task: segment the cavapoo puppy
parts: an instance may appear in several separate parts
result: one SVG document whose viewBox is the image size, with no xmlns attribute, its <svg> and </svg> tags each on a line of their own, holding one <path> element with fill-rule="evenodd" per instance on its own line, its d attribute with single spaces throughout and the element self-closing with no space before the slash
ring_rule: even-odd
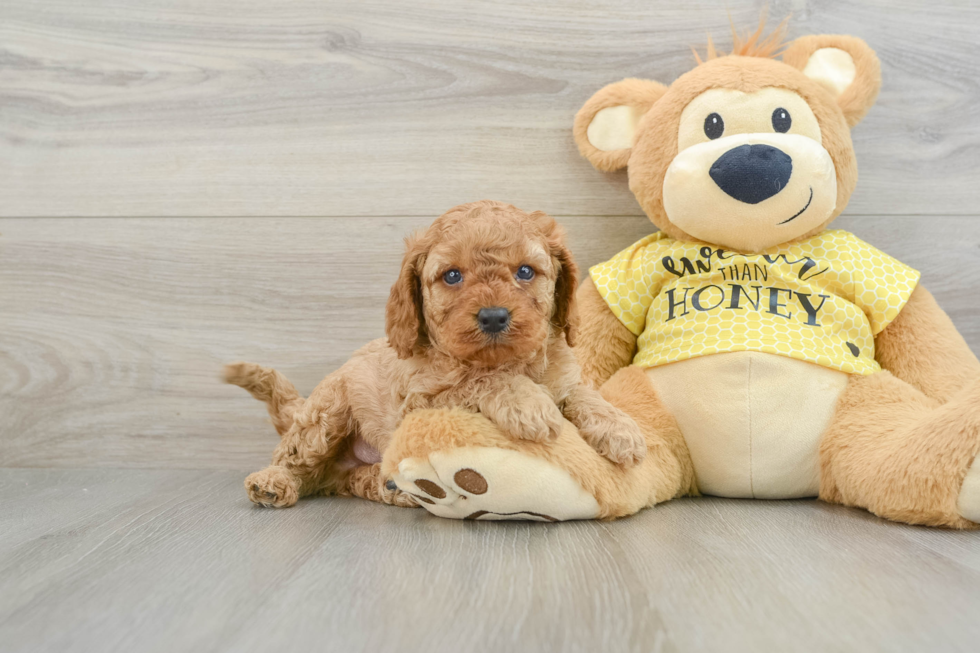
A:
<svg viewBox="0 0 980 653">
<path fill-rule="evenodd" d="M 542 441 L 556 439 L 567 417 L 594 449 L 614 462 L 632 466 L 645 456 L 646 442 L 633 419 L 604 400 L 597 391 L 583 384 L 572 350 L 576 321 L 573 306 L 578 270 L 564 241 L 563 229 L 544 212 L 527 213 L 501 202 L 484 201 L 457 206 L 440 217 L 425 231 L 407 239 L 407 252 L 386 308 L 386 337 L 367 344 L 339 369 L 325 378 L 305 401 L 279 372 L 243 362 L 226 367 L 226 379 L 265 402 L 281 440 L 274 453 L 271 466 L 246 478 L 245 485 L 252 502 L 280 508 L 294 504 L 299 497 L 317 493 L 349 494 L 406 507 L 415 503 L 380 477 L 380 455 L 404 415 L 420 408 L 461 407 L 482 413 L 511 437 Z"/>
</svg>

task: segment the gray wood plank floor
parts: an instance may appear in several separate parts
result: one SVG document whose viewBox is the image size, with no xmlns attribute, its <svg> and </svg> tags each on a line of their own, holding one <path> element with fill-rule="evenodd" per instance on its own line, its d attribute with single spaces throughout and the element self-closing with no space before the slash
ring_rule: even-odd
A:
<svg viewBox="0 0 980 653">
<path fill-rule="evenodd" d="M 390 508 L 355 499 L 318 498 L 281 511 L 251 507 L 241 490 L 242 473 L 214 471 L 5 470 L 0 475 L 0 650 L 25 653 L 91 651 L 429 651 L 804 651 L 975 651 L 980 637 L 980 535 L 909 527 L 883 522 L 863 512 L 809 501 L 774 502 L 697 499 L 674 501 L 622 521 L 555 524 L 458 522 L 434 518 L 420 510 Z"/>
</svg>

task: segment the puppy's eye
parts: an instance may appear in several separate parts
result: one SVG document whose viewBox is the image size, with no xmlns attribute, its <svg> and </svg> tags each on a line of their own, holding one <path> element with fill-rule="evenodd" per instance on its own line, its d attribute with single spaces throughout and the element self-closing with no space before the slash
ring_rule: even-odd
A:
<svg viewBox="0 0 980 653">
<path fill-rule="evenodd" d="M 780 133 L 785 133 L 790 129 L 792 122 L 789 112 L 782 108 L 778 108 L 774 110 L 771 120 L 774 130 Z"/>
<path fill-rule="evenodd" d="M 534 269 L 527 265 L 522 265 L 517 271 L 516 278 L 522 280 L 530 280 L 534 278 L 535 274 Z"/>
<path fill-rule="evenodd" d="M 719 138 L 724 133 L 724 122 L 721 116 L 717 113 L 711 113 L 706 118 L 704 124 L 704 132 L 707 137 L 712 140 Z"/>
<path fill-rule="evenodd" d="M 452 269 L 444 273 L 443 278 L 444 282 L 449 285 L 454 285 L 460 283 L 462 280 L 462 273 L 457 269 Z"/>
</svg>

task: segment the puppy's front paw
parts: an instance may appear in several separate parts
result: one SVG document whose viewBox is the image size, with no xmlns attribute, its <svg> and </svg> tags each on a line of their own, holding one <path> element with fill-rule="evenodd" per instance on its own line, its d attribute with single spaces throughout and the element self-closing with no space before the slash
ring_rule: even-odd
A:
<svg viewBox="0 0 980 653">
<path fill-rule="evenodd" d="M 539 442 L 554 441 L 559 437 L 564 423 L 564 418 L 560 410 L 553 404 L 549 402 L 529 411 L 522 416 L 520 428 L 512 434 L 519 438 Z"/>
<path fill-rule="evenodd" d="M 513 437 L 538 442 L 553 441 L 557 439 L 563 427 L 564 418 L 560 410 L 551 401 L 531 405 L 515 406 L 502 414 L 495 415 L 492 420 L 503 430 Z"/>
<path fill-rule="evenodd" d="M 643 460 L 647 452 L 647 445 L 645 437 L 633 419 L 624 414 L 611 419 L 597 419 L 579 427 L 580 433 L 598 453 L 615 463 L 620 464 L 627 468 L 635 466 Z"/>
<path fill-rule="evenodd" d="M 245 479 L 245 487 L 250 500 L 254 503 L 266 507 L 275 507 L 279 508 L 293 506 L 299 498 L 298 483 L 292 473 L 282 467 L 272 466 L 250 475 Z"/>
<path fill-rule="evenodd" d="M 560 408 L 550 403 L 544 411 L 543 420 L 547 433 L 546 439 L 550 441 L 557 440 L 564 426 L 565 420 Z"/>
</svg>

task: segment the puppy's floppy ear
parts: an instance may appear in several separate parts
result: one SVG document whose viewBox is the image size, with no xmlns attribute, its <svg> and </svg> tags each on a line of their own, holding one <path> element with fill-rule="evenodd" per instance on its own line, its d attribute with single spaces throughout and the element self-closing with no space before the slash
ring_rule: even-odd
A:
<svg viewBox="0 0 980 653">
<path fill-rule="evenodd" d="M 566 243 L 564 230 L 553 218 L 541 211 L 535 211 L 529 215 L 540 227 L 545 237 L 549 253 L 558 266 L 552 322 L 557 329 L 564 331 L 568 345 L 573 346 L 578 324 L 578 316 L 574 305 L 579 273 L 577 265 Z"/>
<path fill-rule="evenodd" d="M 574 137 L 580 152 L 596 168 L 603 171 L 613 171 L 626 167 L 632 147 L 637 126 L 642 117 L 667 90 L 664 85 L 654 81 L 632 78 L 628 78 L 606 86 L 593 95 L 577 113 L 574 124 Z"/>
<path fill-rule="evenodd" d="M 427 239 L 423 236 L 414 235 L 406 239 L 406 249 L 399 277 L 392 287 L 386 309 L 386 333 L 390 344 L 395 350 L 399 358 L 406 359 L 430 344 L 424 320 L 420 274 L 428 251 Z"/>
<path fill-rule="evenodd" d="M 875 102 L 881 85 L 880 63 L 874 51 L 860 38 L 842 35 L 811 35 L 796 39 L 784 52 L 782 58 L 784 62 L 802 71 L 806 76 L 819 83 L 830 92 L 843 112 L 849 126 L 853 127 L 860 121 Z"/>
</svg>

